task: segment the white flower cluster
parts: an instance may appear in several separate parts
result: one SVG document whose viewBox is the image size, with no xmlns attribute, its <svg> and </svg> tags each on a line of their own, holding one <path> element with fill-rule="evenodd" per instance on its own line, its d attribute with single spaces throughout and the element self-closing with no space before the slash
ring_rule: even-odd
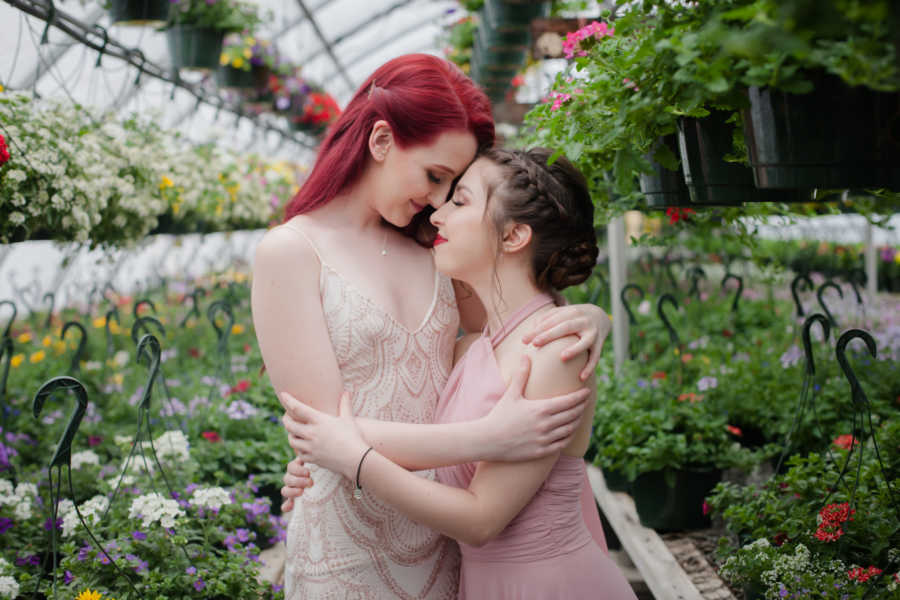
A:
<svg viewBox="0 0 900 600">
<path fill-rule="evenodd" d="M 31 483 L 19 483 L 14 489 L 12 483 L 8 480 L 0 479 L 0 506 L 12 506 L 15 517 L 20 520 L 25 520 L 31 518 L 33 514 L 33 505 L 38 493 L 36 485 Z"/>
<path fill-rule="evenodd" d="M 99 465 L 99 457 L 93 450 L 86 450 L 78 452 L 71 455 L 71 468 L 77 470 L 86 465 Z"/>
<path fill-rule="evenodd" d="M 105 244 L 132 244 L 155 228 L 163 215 L 181 230 L 214 230 L 261 227 L 281 212 L 281 207 L 296 191 L 296 172 L 286 164 L 272 164 L 211 145 L 194 146 L 176 132 L 163 131 L 150 119 L 117 120 L 113 115 L 90 114 L 83 108 L 55 102 L 33 100 L 28 94 L 6 94 L 0 108 L 0 121 L 10 124 L 5 131 L 11 155 L 0 184 L 0 209 L 10 216 L 0 223 L 0 243 L 42 232 L 58 239 Z"/>
<path fill-rule="evenodd" d="M 230 495 L 225 489 L 218 487 L 211 487 L 209 488 L 198 488 L 193 492 L 192 497 L 191 504 L 197 507 L 207 508 L 218 511 L 224 505 L 233 504 Z"/>
<path fill-rule="evenodd" d="M 97 495 L 78 506 L 78 510 L 86 523 L 91 526 L 99 524 L 101 517 L 105 512 L 110 504 L 107 496 Z M 77 529 L 80 525 L 78 514 L 75 510 L 74 503 L 68 499 L 64 499 L 60 501 L 58 509 L 58 515 L 62 520 L 62 527 L 63 537 L 70 537 Z"/>
<path fill-rule="evenodd" d="M 175 526 L 177 518 L 186 515 L 175 500 L 165 498 L 160 494 L 156 492 L 140 496 L 132 501 L 129 511 L 129 518 L 140 518 L 145 528 L 158 521 L 162 527 L 171 528 Z"/>
<path fill-rule="evenodd" d="M 13 576 L 9 575 L 2 575 L 0 578 L 0 598 L 6 598 L 13 599 L 18 597 L 19 593 L 19 585 Z"/>
<path fill-rule="evenodd" d="M 165 432 L 155 439 L 153 444 L 159 459 L 161 463 L 184 462 L 190 457 L 188 440 L 182 431 L 178 430 L 170 430 Z M 145 450 L 150 451 L 149 445 L 145 443 Z"/>
</svg>

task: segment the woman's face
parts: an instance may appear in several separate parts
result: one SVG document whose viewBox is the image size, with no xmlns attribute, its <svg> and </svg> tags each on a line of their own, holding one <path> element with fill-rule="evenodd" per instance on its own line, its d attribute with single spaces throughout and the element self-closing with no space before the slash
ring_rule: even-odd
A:
<svg viewBox="0 0 900 600">
<path fill-rule="evenodd" d="M 499 240 L 495 226 L 487 207 L 489 187 L 496 188 L 501 178 L 500 168 L 489 160 L 481 158 L 475 161 L 465 172 L 457 184 L 452 197 L 431 215 L 431 222 L 439 231 L 434 243 L 435 263 L 439 271 L 455 279 L 470 283 L 493 273 Z"/>
<path fill-rule="evenodd" d="M 474 135 L 466 131 L 449 131 L 442 133 L 432 144 L 401 148 L 394 143 L 385 153 L 377 184 L 385 192 L 376 196 L 374 209 L 386 220 L 396 226 L 403 227 L 409 224 L 414 216 L 428 205 L 438 208 L 444 203 L 453 181 L 473 160 L 478 147 Z"/>
</svg>

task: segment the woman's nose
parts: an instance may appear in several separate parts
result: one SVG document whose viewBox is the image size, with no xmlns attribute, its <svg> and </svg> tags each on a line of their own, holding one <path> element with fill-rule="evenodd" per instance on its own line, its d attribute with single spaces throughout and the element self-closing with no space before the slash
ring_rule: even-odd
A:
<svg viewBox="0 0 900 600">
<path fill-rule="evenodd" d="M 429 220 L 433 226 L 440 226 L 443 222 L 444 207 L 448 204 L 446 202 L 439 207 L 430 215 Z"/>
</svg>

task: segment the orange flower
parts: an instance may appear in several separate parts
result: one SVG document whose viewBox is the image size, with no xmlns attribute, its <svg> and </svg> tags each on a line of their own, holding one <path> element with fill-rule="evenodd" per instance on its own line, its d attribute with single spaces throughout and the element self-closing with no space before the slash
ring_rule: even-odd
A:
<svg viewBox="0 0 900 600">
<path fill-rule="evenodd" d="M 690 401 L 690 403 L 695 403 L 700 401 L 703 399 L 703 395 L 698 394 L 691 392 L 689 393 L 683 393 L 679 395 L 677 399 L 682 402 L 686 401 Z"/>
<path fill-rule="evenodd" d="M 683 363 L 687 363 L 691 361 L 693 359 L 693 355 L 689 353 L 685 353 L 681 358 L 681 359 Z"/>
<path fill-rule="evenodd" d="M 666 373 L 661 371 L 657 371 L 652 374 L 652 379 L 656 379 L 661 380 L 666 379 L 667 375 Z"/>
<path fill-rule="evenodd" d="M 742 433 L 741 429 L 735 426 L 730 425 L 726 425 L 726 430 L 727 428 L 728 432 L 738 437 L 742 437 Z"/>
<path fill-rule="evenodd" d="M 850 450 L 853 446 L 858 445 L 859 441 L 855 439 L 853 435 L 847 434 L 837 436 L 833 441 L 833 444 L 838 447 L 846 450 Z"/>
</svg>

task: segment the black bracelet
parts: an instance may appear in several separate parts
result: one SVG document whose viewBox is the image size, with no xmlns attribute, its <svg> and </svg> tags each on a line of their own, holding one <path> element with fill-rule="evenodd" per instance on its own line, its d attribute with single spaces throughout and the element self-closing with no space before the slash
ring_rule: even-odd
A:
<svg viewBox="0 0 900 600">
<path fill-rule="evenodd" d="M 355 499 L 362 499 L 362 489 L 360 485 L 360 474 L 362 465 L 364 460 L 370 451 L 374 448 L 370 446 L 365 452 L 362 456 L 359 462 L 356 475 L 356 487 L 353 493 Z"/>
</svg>

